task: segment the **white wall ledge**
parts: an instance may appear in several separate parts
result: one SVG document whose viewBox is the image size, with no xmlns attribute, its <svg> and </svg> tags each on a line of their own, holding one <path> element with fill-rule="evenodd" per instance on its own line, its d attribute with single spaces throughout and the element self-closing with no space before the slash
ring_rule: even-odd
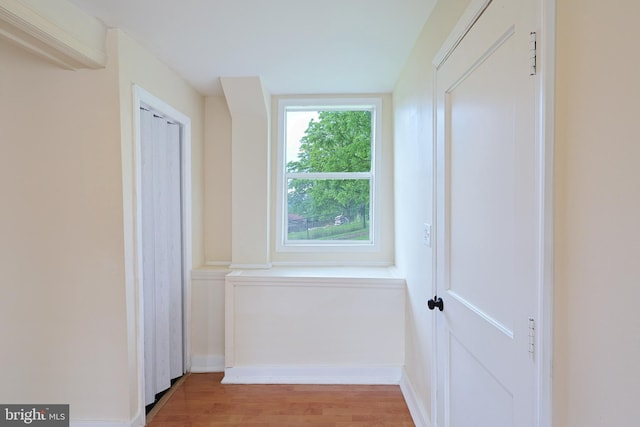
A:
<svg viewBox="0 0 640 427">
<path fill-rule="evenodd" d="M 304 282 L 309 281 L 317 284 L 331 282 L 341 282 L 348 281 L 354 283 L 362 282 L 371 283 L 379 282 L 394 283 L 400 286 L 404 286 L 405 279 L 399 275 L 395 267 L 273 267 L 275 268 L 260 270 L 238 270 L 230 272 L 226 278 L 235 282 L 254 282 L 257 278 L 262 282 Z"/>
<path fill-rule="evenodd" d="M 316 266 L 304 267 L 300 266 L 292 267 L 276 267 L 265 269 L 235 269 L 220 267 L 212 267 L 206 266 L 191 270 L 191 280 L 212 280 L 229 279 L 235 283 L 242 282 L 254 282 L 258 281 L 266 284 L 275 282 L 282 283 L 312 283 L 316 285 L 324 283 L 365 283 L 369 284 L 378 283 L 384 283 L 404 288 L 405 279 L 395 267 L 341 267 Z"/>
</svg>

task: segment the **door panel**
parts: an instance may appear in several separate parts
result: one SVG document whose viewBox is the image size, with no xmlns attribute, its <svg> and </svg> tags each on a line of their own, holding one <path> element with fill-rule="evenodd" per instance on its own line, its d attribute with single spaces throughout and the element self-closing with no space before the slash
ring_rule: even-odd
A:
<svg viewBox="0 0 640 427">
<path fill-rule="evenodd" d="M 182 204 L 181 193 L 181 150 L 180 127 L 175 123 L 167 123 L 166 166 L 167 166 L 166 181 L 167 192 L 169 196 L 166 208 L 168 227 L 165 231 L 168 256 L 168 277 L 171 284 L 168 291 L 169 311 L 169 316 L 172 320 L 169 324 L 170 350 L 169 363 L 169 369 L 170 379 L 176 379 L 184 374 L 183 351 L 183 277 L 182 224 L 181 208 Z"/>
<path fill-rule="evenodd" d="M 144 356 L 145 378 L 145 406 L 154 403 L 158 394 L 170 388 L 172 380 L 183 375 L 183 315 L 182 311 L 183 297 L 182 232 L 181 203 L 181 143 L 179 126 L 152 112 L 141 108 L 141 179 L 142 281 L 144 304 Z"/>
<path fill-rule="evenodd" d="M 515 96 L 512 80 L 507 77 L 512 73 L 509 60 L 514 38 L 510 36 L 505 42 L 487 56 L 480 65 L 470 70 L 462 70 L 463 78 L 447 92 L 447 110 L 451 130 L 447 141 L 450 151 L 449 184 L 450 203 L 449 214 L 450 248 L 450 266 L 464 266 L 464 268 L 450 268 L 449 289 L 465 302 L 510 330 L 513 328 L 513 314 L 509 305 L 503 302 L 513 300 L 513 288 L 508 285 L 514 281 L 513 256 L 514 217 L 513 202 L 515 191 L 513 179 L 515 142 L 514 123 L 514 110 Z M 477 283 L 488 283 L 480 288 Z"/>
<path fill-rule="evenodd" d="M 467 348 L 459 341 L 453 335 L 449 344 L 451 365 L 451 395 L 458 397 L 452 400 L 450 410 L 451 426 L 508 426 L 513 418 L 513 394 L 509 391 L 509 387 L 503 384 L 492 375 L 491 371 L 481 364 Z"/>
<path fill-rule="evenodd" d="M 155 311 L 154 321 L 155 361 L 155 375 L 156 393 L 166 390 L 171 386 L 170 369 L 170 357 L 171 345 L 169 331 L 172 320 L 169 314 L 171 277 L 170 265 L 171 255 L 168 245 L 169 231 L 174 226 L 170 222 L 168 211 L 172 196 L 168 190 L 169 177 L 168 164 L 169 159 L 168 148 L 167 121 L 153 114 L 152 123 L 152 130 L 150 142 L 153 160 L 152 179 L 152 211 L 143 217 L 143 221 L 151 216 L 154 226 L 154 241 L 153 252 L 155 271 L 154 275 L 155 279 L 154 283 L 150 283 L 145 280 L 145 292 L 153 286 L 155 294 L 155 306 L 149 308 Z"/>
<path fill-rule="evenodd" d="M 537 312 L 539 203 L 538 173 L 540 166 L 535 129 L 535 77 L 529 75 L 529 33 L 535 30 L 535 0 L 493 0 L 437 70 L 437 283 L 438 296 L 444 300 L 444 312 L 437 314 L 438 373 L 437 425 L 455 427 L 484 427 L 533 426 L 535 418 L 535 383 L 536 362 L 529 354 L 529 319 Z"/>
</svg>

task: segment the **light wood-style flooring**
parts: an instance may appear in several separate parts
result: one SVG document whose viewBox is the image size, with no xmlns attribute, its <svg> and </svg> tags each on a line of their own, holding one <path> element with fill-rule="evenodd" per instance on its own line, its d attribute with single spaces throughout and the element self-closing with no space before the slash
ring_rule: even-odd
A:
<svg viewBox="0 0 640 427">
<path fill-rule="evenodd" d="M 378 427 L 402 427 L 414 425 L 399 387 L 390 385 L 376 386 L 346 385 L 221 385 L 223 374 L 215 374 L 190 374 L 174 387 L 161 405 L 149 414 L 149 427 L 195 427 L 218 426 L 285 427 L 293 426 L 314 427 Z"/>
</svg>

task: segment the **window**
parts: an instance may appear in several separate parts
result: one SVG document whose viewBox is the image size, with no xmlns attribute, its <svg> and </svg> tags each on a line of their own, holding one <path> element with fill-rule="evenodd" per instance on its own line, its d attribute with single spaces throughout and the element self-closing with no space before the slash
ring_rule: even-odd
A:
<svg viewBox="0 0 640 427">
<path fill-rule="evenodd" d="M 380 109 L 380 99 L 299 100 L 280 100 L 279 113 L 280 138 L 279 165 L 280 173 L 278 199 L 279 206 L 278 249 L 283 250 L 299 250 L 303 248 L 333 248 L 337 246 L 359 248 L 373 247 L 375 238 L 375 199 L 376 145 L 379 139 L 379 127 L 377 116 Z"/>
</svg>

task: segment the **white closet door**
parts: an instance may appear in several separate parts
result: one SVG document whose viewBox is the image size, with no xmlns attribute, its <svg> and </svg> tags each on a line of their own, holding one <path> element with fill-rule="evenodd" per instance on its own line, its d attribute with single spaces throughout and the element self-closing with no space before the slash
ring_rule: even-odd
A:
<svg viewBox="0 0 640 427">
<path fill-rule="evenodd" d="M 145 406 L 154 402 L 156 392 L 155 377 L 155 286 L 151 285 L 155 283 L 155 241 L 153 207 L 153 158 L 152 129 L 153 113 L 146 110 L 140 110 L 141 140 L 141 183 L 142 245 L 143 292 L 144 304 L 144 348 Z"/>
<path fill-rule="evenodd" d="M 151 112 L 142 110 L 141 117 L 142 196 L 143 286 L 145 316 L 145 405 L 153 403 L 157 394 L 169 388 L 172 380 L 183 374 L 182 305 L 182 264 L 180 138 L 179 126 Z"/>
<path fill-rule="evenodd" d="M 168 193 L 167 217 L 168 225 L 166 232 L 167 240 L 169 292 L 169 316 L 171 320 L 169 324 L 170 349 L 169 362 L 170 379 L 181 377 L 184 371 L 183 366 L 183 288 L 182 284 L 183 274 L 182 258 L 181 207 L 181 165 L 180 132 L 179 125 L 170 122 L 167 126 L 168 143 L 167 148 L 167 169 L 168 181 L 166 185 Z"/>
<path fill-rule="evenodd" d="M 167 121 L 154 115 L 152 120 L 153 180 L 153 208 L 155 244 L 154 248 L 155 260 L 155 356 L 155 376 L 156 394 L 170 387 L 170 318 L 169 314 L 170 284 L 169 254 L 167 246 L 167 231 L 170 226 L 168 217 L 167 206 L 169 199 L 167 168 L 168 159 L 167 146 L 168 148 Z"/>
</svg>

